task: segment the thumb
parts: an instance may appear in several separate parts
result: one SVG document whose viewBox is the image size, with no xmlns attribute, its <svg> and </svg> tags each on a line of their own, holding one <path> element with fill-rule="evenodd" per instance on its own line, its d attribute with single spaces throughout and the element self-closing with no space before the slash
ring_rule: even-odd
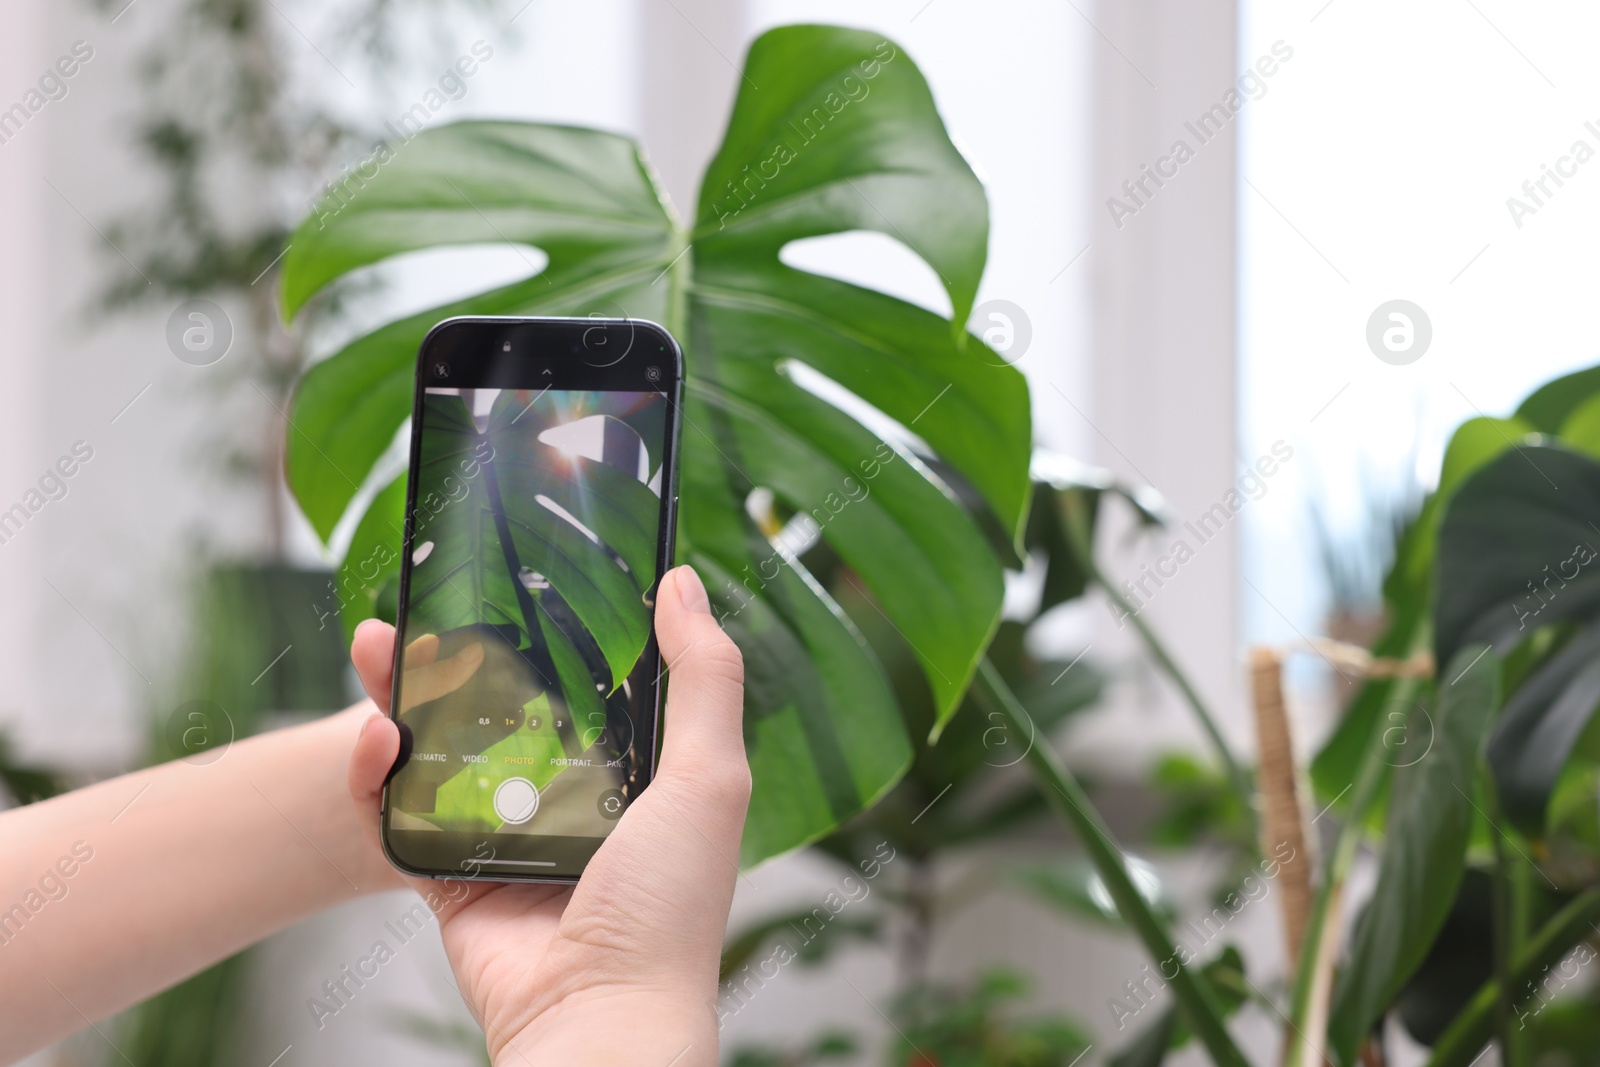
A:
<svg viewBox="0 0 1600 1067">
<path fill-rule="evenodd" d="M 348 785 L 363 831 L 374 845 L 379 844 L 379 815 L 383 786 L 400 750 L 400 737 L 397 725 L 384 714 L 373 714 L 363 724 L 348 766 Z"/>
<path fill-rule="evenodd" d="M 401 751 L 400 729 L 394 720 L 380 713 L 370 716 L 363 724 L 348 765 L 348 785 L 363 833 L 374 846 L 384 852 L 381 836 L 381 801 L 383 789 Z M 448 879 L 444 881 L 445 891 L 441 894 L 437 880 L 406 875 L 405 879 L 422 897 L 427 906 L 438 916 L 441 928 L 459 911 L 497 887 L 494 883 L 464 883 Z"/>
<path fill-rule="evenodd" d="M 736 844 L 750 793 L 750 774 L 743 741 L 744 668 L 740 650 L 713 617 L 705 587 L 692 567 L 682 566 L 668 573 L 657 595 L 656 630 L 668 678 L 663 747 L 656 782 L 688 797 L 709 816 L 714 814 Z"/>
</svg>

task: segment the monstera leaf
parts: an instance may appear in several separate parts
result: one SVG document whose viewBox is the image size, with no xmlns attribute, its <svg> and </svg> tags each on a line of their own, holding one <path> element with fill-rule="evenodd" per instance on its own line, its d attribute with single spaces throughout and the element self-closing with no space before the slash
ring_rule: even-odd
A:
<svg viewBox="0 0 1600 1067">
<path fill-rule="evenodd" d="M 529 278 L 391 323 L 355 341 L 308 372 L 295 397 L 286 456 L 290 485 L 316 531 L 329 538 L 409 415 L 416 349 L 435 322 L 453 314 L 603 315 L 660 320 L 685 346 L 688 385 L 683 414 L 679 558 L 695 564 L 747 661 L 746 736 L 755 783 L 742 858 L 750 863 L 818 837 L 879 798 L 908 766 L 913 747 L 882 667 L 843 613 L 777 531 L 785 522 L 823 543 L 911 649 L 935 697 L 935 734 L 957 707 L 999 620 L 1003 568 L 983 524 L 1018 538 L 1028 509 L 1029 404 L 1022 376 L 964 329 L 986 257 L 987 209 L 982 187 L 948 137 L 918 68 L 893 43 L 861 31 L 805 25 L 772 30 L 752 44 L 725 139 L 705 177 L 692 224 L 679 223 L 631 140 L 592 130 L 512 122 L 469 122 L 427 130 L 395 150 L 374 177 L 347 180 L 294 234 L 284 262 L 282 301 L 291 318 L 332 281 L 398 254 L 449 245 L 504 242 L 541 248 L 548 264 Z M 951 302 L 953 322 L 880 293 L 788 267 L 781 254 L 794 240 L 863 229 L 901 241 L 938 273 Z M 405 495 L 393 486 L 378 493 L 359 520 L 338 581 L 348 623 L 389 604 Z M 885 440 L 832 400 L 846 391 L 906 429 Z M 935 469 L 955 471 L 987 516 L 965 507 Z"/>
</svg>

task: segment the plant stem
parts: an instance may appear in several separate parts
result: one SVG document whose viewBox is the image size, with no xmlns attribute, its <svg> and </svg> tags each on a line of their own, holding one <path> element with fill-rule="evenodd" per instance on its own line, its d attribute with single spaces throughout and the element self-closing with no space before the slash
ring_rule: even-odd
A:
<svg viewBox="0 0 1600 1067">
<path fill-rule="evenodd" d="M 1307 925 L 1290 1005 L 1290 1018 L 1296 1030 L 1303 1030 L 1311 1008 L 1310 1000 L 1324 947 L 1337 949 L 1337 945 L 1326 947 L 1323 932 L 1329 919 L 1331 904 L 1344 882 L 1356 854 L 1361 835 L 1359 828 L 1386 775 L 1387 766 L 1369 750 L 1358 771 L 1357 781 L 1352 790 L 1350 821 L 1342 824 L 1323 871 L 1323 881 L 1318 890 Z M 1303 1044 L 1295 1044 L 1283 1067 L 1300 1067 Z"/>
<path fill-rule="evenodd" d="M 1592 929 L 1600 914 L 1600 888 L 1591 888 L 1574 898 L 1535 935 L 1510 969 L 1510 987 L 1515 989 L 1533 981 L 1546 968 L 1555 963 Z M 1467 1067 L 1493 1035 L 1497 1008 L 1502 999 L 1502 981 L 1498 977 L 1484 984 L 1435 1044 L 1427 1067 Z M 1515 1005 L 1515 996 L 1505 999 Z"/>
<path fill-rule="evenodd" d="M 1382 714 L 1374 718 L 1372 732 L 1350 791 L 1350 803 L 1324 867 L 1322 880 L 1308 922 L 1295 979 L 1290 1007 L 1290 1018 L 1296 1031 L 1304 1031 L 1310 1013 L 1312 993 L 1325 949 L 1336 950 L 1336 945 L 1325 945 L 1324 930 L 1328 921 L 1331 906 L 1347 876 L 1359 845 L 1367 812 L 1378 796 L 1389 769 L 1384 759 Z M 1408 702 L 1418 683 L 1417 678 L 1405 677 L 1389 683 L 1393 687 L 1385 706 Z M 1284 1067 L 1300 1067 L 1304 1043 L 1296 1043 L 1286 1058 Z M 1428 639 L 1427 627 L 1421 626 L 1413 637 L 1412 650 L 1425 645 Z"/>
<path fill-rule="evenodd" d="M 1030 717 L 987 658 L 979 665 L 973 693 L 1021 737 L 1024 733 L 1033 738 L 1025 758 L 1048 799 L 1076 832 L 1121 915 L 1141 939 L 1190 1024 L 1218 1067 L 1249 1067 L 1225 1028 L 1223 1010 L 1211 986 L 1184 965 L 1181 957 L 1190 954 L 1175 945 L 1128 873 L 1124 857 L 1077 780 L 1063 765 L 1046 739 L 1038 735 Z M 1175 968 L 1175 973 L 1169 978 L 1166 971 Z"/>
<path fill-rule="evenodd" d="M 1101 588 L 1139 633 L 1149 652 L 1189 705 L 1207 735 L 1234 787 L 1245 804 L 1245 808 L 1253 817 L 1254 807 L 1250 802 L 1254 795 L 1250 780 L 1236 760 L 1224 739 L 1213 715 L 1185 673 L 1178 665 L 1161 640 L 1142 618 L 1138 611 L 1100 570 L 1094 559 L 1089 520 L 1083 500 L 1077 494 L 1065 494 L 1064 499 L 1067 532 L 1080 565 L 1091 582 Z"/>
<path fill-rule="evenodd" d="M 1512 958 L 1517 949 L 1512 929 L 1514 907 L 1509 856 L 1504 835 L 1500 828 L 1502 815 L 1492 775 L 1485 773 L 1480 776 L 1487 780 L 1489 819 L 1494 851 L 1494 866 L 1492 874 L 1492 894 L 1493 916 L 1492 923 L 1494 971 L 1500 994 L 1495 999 L 1495 1013 L 1500 1049 L 1501 1067 L 1518 1067 L 1523 1061 L 1521 1045 L 1513 1028 L 1515 985 L 1512 979 Z"/>
</svg>

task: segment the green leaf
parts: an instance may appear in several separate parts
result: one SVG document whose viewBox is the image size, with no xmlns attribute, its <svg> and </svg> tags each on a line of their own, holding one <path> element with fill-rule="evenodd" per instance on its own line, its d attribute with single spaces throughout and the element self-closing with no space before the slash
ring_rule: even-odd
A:
<svg viewBox="0 0 1600 1067">
<path fill-rule="evenodd" d="M 1521 403 L 1515 414 L 1541 433 L 1555 434 L 1578 407 L 1591 397 L 1600 392 L 1600 366 L 1595 366 L 1558 378 L 1538 388 Z"/>
<path fill-rule="evenodd" d="M 354 531 L 344 557 L 334 574 L 332 591 L 347 644 L 352 638 L 356 628 L 364 619 L 377 617 L 393 623 L 395 618 L 382 610 L 381 602 L 386 591 L 395 592 L 400 568 L 401 537 L 405 520 L 406 496 L 406 478 L 402 475 L 380 491 L 368 506 Z"/>
<path fill-rule="evenodd" d="M 1591 624 L 1578 634 L 1512 693 L 1489 741 L 1488 760 L 1499 790 L 1502 808 L 1512 822 L 1534 834 L 1542 832 L 1551 795 L 1578 742 L 1600 706 L 1600 624 Z"/>
<path fill-rule="evenodd" d="M 1357 1045 L 1425 957 L 1448 914 L 1463 873 L 1475 812 L 1471 796 L 1484 737 L 1499 703 L 1499 660 L 1487 647 L 1469 646 L 1450 662 L 1443 675 L 1439 705 L 1433 721 L 1433 744 L 1424 758 L 1398 772 L 1386 843 L 1372 900 L 1355 928 L 1350 960 L 1340 974 L 1333 997 L 1328 1030 L 1330 1051 L 1338 1064 L 1352 1065 Z"/>
<path fill-rule="evenodd" d="M 1069 498 L 1078 497 L 1090 532 L 1097 526 L 1099 501 L 1107 494 L 1119 496 L 1131 506 L 1141 529 L 1166 525 L 1166 505 L 1153 490 L 1119 481 L 1109 470 L 1084 465 L 1058 453 L 1036 452 L 1032 466 L 1036 489 L 1025 538 L 1025 547 L 1043 553 L 1046 566 L 1040 613 L 1082 595 L 1091 577 L 1074 551 L 1067 526 Z"/>
<path fill-rule="evenodd" d="M 988 206 L 982 187 L 946 135 L 930 137 L 916 120 L 937 116 L 930 90 L 912 62 L 891 42 L 871 34 L 825 26 L 792 26 L 764 34 L 752 44 L 745 67 L 745 88 L 736 99 L 727 134 L 702 183 L 697 214 L 696 243 L 724 249 L 717 259 L 774 260 L 784 244 L 800 238 L 849 230 L 879 231 L 906 244 L 935 270 L 950 295 L 954 324 L 965 323 L 981 277 L 988 234 Z"/>
<path fill-rule="evenodd" d="M 1505 419 L 1482 416 L 1466 420 L 1453 434 L 1442 461 L 1438 493 L 1446 498 L 1470 475 L 1506 451 L 1522 443 L 1535 430 L 1526 420 L 1516 417 Z"/>
<path fill-rule="evenodd" d="M 548 266 L 524 280 L 389 324 L 353 342 L 307 373 L 294 397 L 286 460 L 291 487 L 317 532 L 328 537 L 409 415 L 417 347 L 432 324 L 451 314 L 628 316 L 663 321 L 685 346 L 688 390 L 683 415 L 679 554 L 702 570 L 715 605 L 747 657 L 746 736 L 756 782 L 742 856 L 749 863 L 817 838 L 880 797 L 906 769 L 912 753 L 898 705 L 877 658 L 793 550 L 774 548 L 775 527 L 752 520 L 745 503 L 765 489 L 794 534 L 810 534 L 858 582 L 914 655 L 934 697 L 933 737 L 956 711 L 998 622 L 1003 590 L 1001 556 L 985 537 L 986 523 L 1017 543 L 1028 511 L 1031 427 L 1024 379 L 963 328 L 986 258 L 987 210 L 982 187 L 948 137 L 920 71 L 894 44 L 862 31 L 807 25 L 773 30 L 753 43 L 725 139 L 706 175 L 693 227 L 680 227 L 631 141 L 596 131 L 518 122 L 471 122 L 425 130 L 393 155 L 371 180 L 335 193 L 297 230 L 284 263 L 283 300 L 291 316 L 333 281 L 399 254 L 448 245 L 503 241 L 541 248 Z M 795 239 L 856 230 L 877 230 L 910 247 L 940 275 L 955 315 L 950 320 L 879 293 L 784 266 L 779 253 Z M 912 431 L 931 452 L 927 462 L 898 442 L 887 443 L 810 386 L 820 375 Z M 950 471 L 973 496 L 965 504 L 934 468 Z"/>
<path fill-rule="evenodd" d="M 1491 875 L 1483 869 L 1467 869 L 1445 921 L 1427 955 L 1401 990 L 1395 1005 L 1397 1016 L 1413 1039 L 1424 1045 L 1433 1045 L 1493 973 L 1492 894 Z"/>
<path fill-rule="evenodd" d="M 1600 459 L 1600 394 L 1589 398 L 1575 408 L 1561 426 L 1559 434 L 1561 442 L 1574 449 Z"/>
<path fill-rule="evenodd" d="M 1251 799 L 1239 796 L 1229 777 L 1185 753 L 1170 753 L 1160 757 L 1149 772 L 1149 790 L 1158 805 L 1158 813 L 1148 829 L 1148 839 L 1154 846 L 1170 849 L 1192 848 L 1207 842 L 1240 844 L 1253 854 L 1254 828 L 1247 806 Z"/>
<path fill-rule="evenodd" d="M 393 322 L 356 340 L 308 372 L 295 394 L 286 443 L 286 466 L 290 487 L 319 535 L 327 539 L 369 470 L 410 414 L 416 356 L 424 335 L 440 320 L 456 315 L 631 315 L 649 319 L 665 318 L 667 286 L 652 284 L 678 252 L 671 220 L 631 140 L 599 131 L 508 122 L 471 122 L 431 128 L 403 146 L 372 180 L 335 190 L 296 231 L 283 261 L 282 298 L 286 316 L 297 314 L 309 298 L 337 277 L 399 254 L 432 247 L 504 241 L 540 247 L 549 257 L 545 270 L 528 279 Z"/>
<path fill-rule="evenodd" d="M 1407 983 L 1396 1001 L 1396 1014 L 1412 1037 L 1421 1045 L 1435 1045 L 1451 1025 L 1457 1022 L 1483 986 L 1495 977 L 1493 934 L 1493 875 L 1489 869 L 1468 867 L 1448 916 L 1426 958 Z M 1540 878 L 1529 878 L 1519 921 L 1536 930 L 1555 917 L 1568 897 L 1547 888 Z M 1517 996 L 1519 1000 L 1530 992 L 1525 987 Z M 1528 1006 L 1537 1008 L 1538 1000 Z"/>
<path fill-rule="evenodd" d="M 1008 1006 L 1023 999 L 1029 988 L 1024 976 L 1004 969 L 985 972 L 971 986 L 957 987 L 927 983 L 912 986 L 898 997 L 889 1014 L 900 1039 L 894 1043 L 887 1062 L 945 1067 L 1069 1067 L 1094 1045 L 1077 1021 L 1064 1016 L 1015 1021 Z"/>
<path fill-rule="evenodd" d="M 1600 890 L 1590 888 L 1567 901 L 1553 917 L 1528 938 L 1512 964 L 1509 1000 L 1514 1004 L 1522 1000 L 1573 947 L 1591 936 L 1600 913 Z M 1498 980 L 1492 979 L 1484 984 L 1434 1045 L 1429 1067 L 1470 1067 L 1493 1034 L 1496 1014 L 1503 1002 Z"/>
<path fill-rule="evenodd" d="M 502 122 L 461 124 L 430 129 L 393 153 L 375 179 L 355 181 L 330 193 L 295 231 L 284 259 L 282 298 L 285 317 L 292 319 L 312 296 L 340 276 L 403 252 L 449 245 L 508 241 L 541 248 L 551 257 L 539 289 L 569 288 L 582 280 L 605 285 L 596 267 L 638 269 L 640 258 L 663 251 L 671 230 L 665 210 L 629 138 L 588 129 Z"/>
<path fill-rule="evenodd" d="M 1529 1033 L 1527 1051 L 1532 1062 L 1543 1064 L 1559 1064 L 1563 1067 L 1600 1067 L 1600 1013 L 1591 993 L 1588 997 L 1577 996 L 1545 1006 L 1540 1002 L 1523 1006 Z M 1565 965 L 1576 968 L 1583 957 L 1575 957 L 1573 963 Z M 1557 978 L 1551 983 L 1564 985 L 1557 970 Z"/>
<path fill-rule="evenodd" d="M 1506 812 L 1515 824 L 1537 834 L 1542 827 L 1548 798 L 1575 742 L 1600 702 L 1600 678 L 1589 662 L 1600 645 L 1600 504 L 1600 462 L 1560 447 L 1535 446 L 1504 453 L 1461 485 L 1441 527 L 1439 541 L 1439 594 L 1435 612 L 1438 656 L 1441 663 L 1467 642 L 1487 642 L 1505 654 L 1542 626 L 1576 620 L 1586 627 L 1571 645 L 1535 666 L 1508 701 L 1506 716 L 1490 742 L 1489 757 Z"/>
</svg>

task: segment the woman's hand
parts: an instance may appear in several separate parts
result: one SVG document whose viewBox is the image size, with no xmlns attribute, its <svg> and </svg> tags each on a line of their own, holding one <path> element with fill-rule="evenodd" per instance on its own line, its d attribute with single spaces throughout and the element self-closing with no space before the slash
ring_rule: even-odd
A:
<svg viewBox="0 0 1600 1067">
<path fill-rule="evenodd" d="M 486 1033 L 496 1067 L 514 1064 L 576 1063 L 687 1067 L 717 1063 L 717 973 L 751 783 L 742 734 L 743 667 L 739 650 L 713 619 L 703 583 L 687 565 L 668 573 L 658 591 L 655 627 L 662 654 L 671 671 L 662 755 L 654 782 L 627 809 L 574 887 L 526 884 L 457 883 L 444 895 L 435 881 L 412 882 L 436 910 L 443 942 L 465 1000 Z M 374 716 L 365 724 L 350 762 L 350 786 L 362 823 L 376 840 L 381 786 L 399 751 L 399 729 L 387 716 Z M 394 628 L 369 620 L 356 632 L 352 656 L 369 696 L 387 712 L 391 686 Z"/>
</svg>

